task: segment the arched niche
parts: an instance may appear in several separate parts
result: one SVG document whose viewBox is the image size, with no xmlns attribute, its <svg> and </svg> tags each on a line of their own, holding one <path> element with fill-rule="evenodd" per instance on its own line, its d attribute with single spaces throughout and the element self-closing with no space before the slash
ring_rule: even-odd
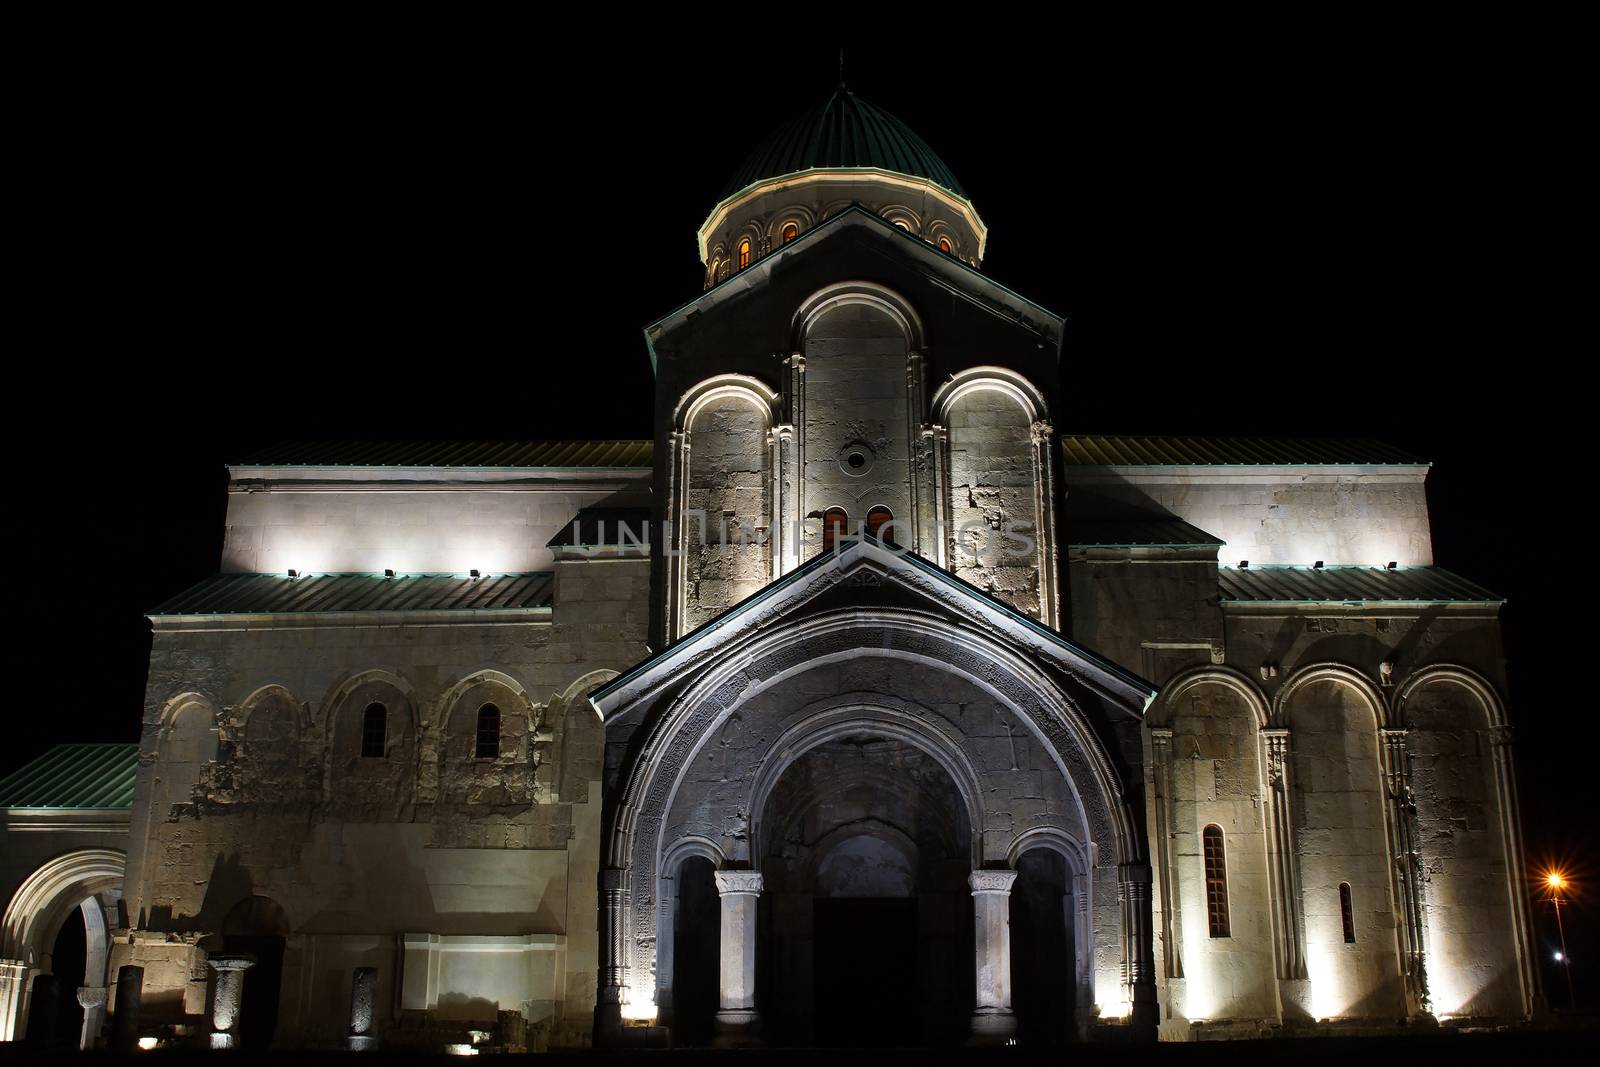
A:
<svg viewBox="0 0 1600 1067">
<path fill-rule="evenodd" d="M 999 367 L 975 367 L 944 383 L 933 396 L 933 418 L 946 429 L 948 478 L 946 508 L 947 566 L 956 574 L 1027 615 L 1055 624 L 1052 463 L 1047 405 L 1041 392 L 1022 376 Z"/>
<path fill-rule="evenodd" d="M 387 671 L 370 670 L 350 676 L 335 686 L 326 701 L 327 790 L 343 817 L 351 821 L 405 821 L 415 801 L 418 759 L 417 716 L 413 687 L 405 678 Z M 381 748 L 374 753 L 365 743 L 371 707 L 381 708 L 379 715 L 384 726 Z"/>
<path fill-rule="evenodd" d="M 864 525 L 873 506 L 884 507 L 904 523 L 900 542 L 920 551 L 918 536 L 925 523 L 917 501 L 932 502 L 931 492 L 921 483 L 932 478 L 927 465 L 916 466 L 922 431 L 922 353 L 926 345 L 922 318 L 912 303 L 895 290 L 868 281 L 850 281 L 826 287 L 801 302 L 793 316 L 794 349 L 802 358 L 790 387 L 801 468 L 795 512 L 806 521 L 797 556 L 806 560 L 822 551 L 824 513 L 842 508 L 848 530 Z"/>
<path fill-rule="evenodd" d="M 521 683 L 503 672 L 483 669 L 457 681 L 438 700 L 438 789 L 440 806 L 477 806 L 525 808 L 536 800 L 531 741 L 536 711 Z M 494 756 L 479 756 L 479 716 L 487 704 L 498 710 L 498 746 Z"/>
<path fill-rule="evenodd" d="M 1181 674 L 1168 683 L 1146 722 L 1149 729 L 1166 730 L 1164 755 L 1153 763 L 1157 810 L 1152 813 L 1151 835 L 1161 835 L 1157 845 L 1167 975 L 1184 979 L 1181 997 L 1174 995 L 1174 1011 L 1185 1018 L 1211 1020 L 1272 1018 L 1277 1012 L 1274 884 L 1268 858 L 1270 832 L 1261 733 L 1268 720 L 1268 706 L 1259 689 L 1245 675 L 1225 667 L 1201 667 Z M 1230 923 L 1227 938 L 1212 937 L 1209 929 L 1204 837 L 1207 827 L 1217 827 L 1225 835 Z"/>
<path fill-rule="evenodd" d="M 153 814 L 157 821 L 164 821 L 172 817 L 174 806 L 190 803 L 205 767 L 216 762 L 219 754 L 219 731 L 217 707 L 207 696 L 192 692 L 173 697 L 162 709 L 158 726 L 156 785 L 153 800 Z"/>
<path fill-rule="evenodd" d="M 1432 1008 L 1441 1015 L 1520 1020 L 1532 1009 L 1533 981 L 1527 970 L 1525 879 L 1509 749 L 1510 737 L 1504 706 L 1493 686 L 1474 672 L 1452 664 L 1426 668 L 1408 677 L 1395 693 L 1395 717 L 1405 732 L 1412 798 L 1416 807 L 1417 847 L 1429 875 L 1426 892 L 1427 970 Z"/>
<path fill-rule="evenodd" d="M 686 392 L 675 409 L 669 522 L 681 554 L 670 559 L 669 620 L 674 635 L 681 635 L 760 589 L 773 578 L 772 534 L 775 517 L 773 458 L 770 432 L 774 424 L 778 393 L 759 381 L 744 375 L 721 375 L 700 383 Z"/>
<path fill-rule="evenodd" d="M 316 802 L 321 799 L 322 781 L 320 754 L 312 737 L 308 711 L 287 688 L 270 684 L 255 691 L 241 703 L 236 718 L 238 724 L 233 759 L 244 799 L 251 804 L 293 806 Z"/>
<path fill-rule="evenodd" d="M 1359 672 L 1340 664 L 1312 664 L 1291 677 L 1277 696 L 1277 717 L 1289 729 L 1292 794 L 1290 803 L 1301 904 L 1311 1014 L 1316 1018 L 1364 1018 L 1404 1016 L 1406 1002 L 1395 935 L 1394 875 L 1386 822 L 1385 788 L 1380 759 L 1380 730 L 1388 727 L 1388 709 L 1381 695 Z M 1356 927 L 1362 933 L 1353 946 L 1345 942 L 1340 884 L 1349 883 Z"/>
</svg>

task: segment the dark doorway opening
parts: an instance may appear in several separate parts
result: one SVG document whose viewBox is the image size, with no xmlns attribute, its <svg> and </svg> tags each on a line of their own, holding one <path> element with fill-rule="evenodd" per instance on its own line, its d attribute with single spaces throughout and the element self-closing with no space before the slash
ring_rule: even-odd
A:
<svg viewBox="0 0 1600 1067">
<path fill-rule="evenodd" d="M 78 1048 L 81 1039 L 84 1011 L 78 1000 L 78 989 L 84 985 L 87 959 L 87 931 L 80 906 L 71 910 L 65 919 L 52 947 L 52 972 L 57 980 L 55 1022 L 52 1044 L 62 1048 Z"/>
<path fill-rule="evenodd" d="M 863 1047 L 917 1045 L 921 1039 L 917 998 L 919 982 L 915 964 L 918 958 L 917 900 L 908 898 L 822 898 L 814 901 L 814 1034 L 817 1045 Z"/>
<path fill-rule="evenodd" d="M 256 957 L 256 963 L 244 972 L 239 1025 L 240 1047 L 248 1049 L 270 1049 L 277 1026 L 285 944 L 283 937 L 230 935 L 225 937 L 224 952 L 228 954 L 248 954 Z"/>
<path fill-rule="evenodd" d="M 223 920 L 223 952 L 227 954 L 247 954 L 255 957 L 256 963 L 244 972 L 239 1025 L 240 1046 L 247 1049 L 266 1049 L 271 1047 L 278 1022 L 288 921 L 281 907 L 269 898 L 253 896 L 240 901 Z"/>
<path fill-rule="evenodd" d="M 1024 853 L 1017 861 L 1018 877 L 1009 896 L 1013 987 L 1013 1004 L 1017 1017 L 1019 1045 L 1046 1046 L 1063 1044 L 1074 1036 L 1075 950 L 1071 920 L 1074 906 L 1065 859 L 1053 850 L 1036 849 Z"/>
<path fill-rule="evenodd" d="M 677 899 L 673 933 L 673 1030 L 675 1043 L 688 1046 L 708 1046 L 714 1037 L 715 1015 L 719 1005 L 720 969 L 720 896 L 715 883 L 713 864 L 703 857 L 690 857 L 680 865 L 676 880 Z"/>
</svg>

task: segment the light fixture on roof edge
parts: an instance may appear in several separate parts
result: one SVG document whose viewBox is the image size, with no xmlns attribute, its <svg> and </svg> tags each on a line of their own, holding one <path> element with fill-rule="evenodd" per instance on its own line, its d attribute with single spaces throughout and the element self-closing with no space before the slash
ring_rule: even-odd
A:
<svg viewBox="0 0 1600 1067">
<path fill-rule="evenodd" d="M 300 578 L 300 573 L 297 569 L 291 568 L 287 570 L 287 576 L 290 580 Z"/>
<path fill-rule="evenodd" d="M 1324 569 L 1324 560 L 1316 560 L 1313 565 L 1313 569 L 1319 571 Z"/>
</svg>

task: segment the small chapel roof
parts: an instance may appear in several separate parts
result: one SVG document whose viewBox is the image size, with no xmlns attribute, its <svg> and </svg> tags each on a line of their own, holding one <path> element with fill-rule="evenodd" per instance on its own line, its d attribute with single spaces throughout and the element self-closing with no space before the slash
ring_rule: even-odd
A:
<svg viewBox="0 0 1600 1067">
<path fill-rule="evenodd" d="M 1142 436 L 1062 434 L 1061 445 L 1065 463 L 1070 466 L 1180 466 L 1203 465 L 1268 466 L 1323 466 L 1374 465 L 1427 466 L 1427 460 L 1373 438 L 1287 437 Z"/>
<path fill-rule="evenodd" d="M 138 765 L 138 745 L 133 743 L 82 743 L 57 745 L 16 771 L 0 779 L 0 808 L 19 809 L 126 809 L 131 808 Z"/>
</svg>

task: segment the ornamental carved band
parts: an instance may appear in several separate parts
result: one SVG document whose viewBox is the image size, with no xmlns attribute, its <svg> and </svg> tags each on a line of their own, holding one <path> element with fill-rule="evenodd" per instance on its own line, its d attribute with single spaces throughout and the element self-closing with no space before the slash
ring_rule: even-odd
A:
<svg viewBox="0 0 1600 1067">
<path fill-rule="evenodd" d="M 763 878 L 760 871 L 729 870 L 716 870 L 714 876 L 719 892 L 723 896 L 744 894 L 749 895 L 757 895 L 763 890 Z"/>
<path fill-rule="evenodd" d="M 1013 870 L 976 870 L 969 875 L 969 886 L 973 894 L 995 893 L 1009 894 L 1017 876 L 1017 872 Z"/>
</svg>

